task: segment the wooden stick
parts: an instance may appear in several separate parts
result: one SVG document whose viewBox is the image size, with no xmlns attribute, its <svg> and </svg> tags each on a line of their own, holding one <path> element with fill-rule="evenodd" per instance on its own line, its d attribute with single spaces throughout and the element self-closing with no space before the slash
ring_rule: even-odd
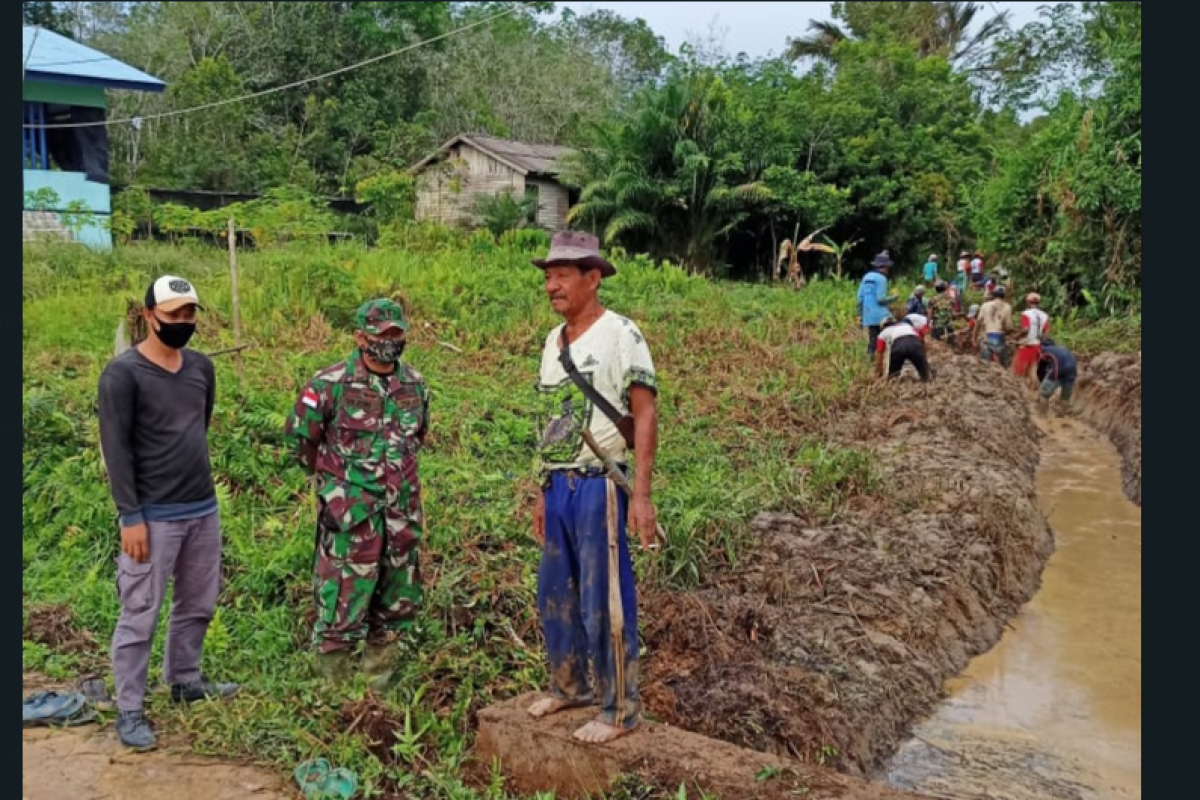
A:
<svg viewBox="0 0 1200 800">
<path fill-rule="evenodd" d="M 228 221 L 228 244 L 230 259 L 232 305 L 236 360 L 236 370 L 240 378 L 242 371 L 241 344 L 241 323 L 236 256 L 236 239 L 234 218 L 230 217 Z"/>
<path fill-rule="evenodd" d="M 619 532 L 618 507 L 615 481 L 610 478 L 606 483 L 606 510 L 609 578 L 608 585 L 608 601 L 613 648 L 615 679 L 616 707 L 615 724 L 621 728 L 626 721 L 625 714 L 625 664 L 624 621 L 618 557 Z"/>
<path fill-rule="evenodd" d="M 632 489 L 624 475 L 620 471 L 616 463 L 599 445 L 590 431 L 585 428 L 581 434 L 584 441 L 596 456 L 601 460 L 608 475 L 624 492 L 631 500 L 633 495 Z M 664 545 L 668 542 L 665 532 L 656 521 L 656 535 Z"/>
<path fill-rule="evenodd" d="M 251 344 L 244 344 L 236 347 L 228 348 L 205 354 L 212 358 L 214 358 L 222 355 L 226 355 L 232 353 L 239 353 L 244 350 L 249 348 Z"/>
</svg>

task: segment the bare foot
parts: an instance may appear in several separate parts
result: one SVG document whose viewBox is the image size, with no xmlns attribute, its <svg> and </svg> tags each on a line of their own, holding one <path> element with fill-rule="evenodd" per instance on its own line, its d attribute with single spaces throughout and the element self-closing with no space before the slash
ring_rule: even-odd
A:
<svg viewBox="0 0 1200 800">
<path fill-rule="evenodd" d="M 532 716 L 536 718 L 547 716 L 566 709 L 579 707 L 591 704 L 590 701 L 576 702 L 572 702 L 551 696 L 540 699 L 528 707 L 527 711 Z"/>
<path fill-rule="evenodd" d="M 580 741 L 595 744 L 603 744 L 614 740 L 621 736 L 631 732 L 634 728 L 627 728 L 610 725 L 599 721 L 593 721 L 586 724 L 574 732 L 573 737 Z"/>
</svg>

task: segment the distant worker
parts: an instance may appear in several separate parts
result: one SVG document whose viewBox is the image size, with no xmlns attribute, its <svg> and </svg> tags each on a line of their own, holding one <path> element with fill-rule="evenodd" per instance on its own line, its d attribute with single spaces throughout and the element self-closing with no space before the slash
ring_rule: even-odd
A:
<svg viewBox="0 0 1200 800">
<path fill-rule="evenodd" d="M 940 341 L 946 338 L 952 330 L 954 310 L 952 301 L 948 294 L 949 287 L 946 281 L 938 279 L 935 285 L 935 295 L 928 303 L 928 308 L 933 338 Z"/>
<path fill-rule="evenodd" d="M 949 283 L 946 289 L 946 295 L 949 300 L 953 314 L 957 316 L 963 314 L 962 299 L 963 290 L 955 283 Z"/>
<path fill-rule="evenodd" d="M 968 251 L 961 251 L 956 266 L 956 274 L 954 280 L 956 285 L 960 292 L 965 292 L 967 285 L 967 278 L 969 269 L 970 257 Z"/>
<path fill-rule="evenodd" d="M 909 297 L 907 302 L 906 313 L 914 314 L 927 315 L 927 308 L 925 303 L 924 296 L 926 290 L 924 285 L 917 285 L 914 289 L 913 294 Z"/>
<path fill-rule="evenodd" d="M 930 254 L 923 268 L 923 274 L 925 282 L 930 283 L 934 282 L 937 278 L 938 266 L 936 254 Z"/>
<path fill-rule="evenodd" d="M 867 352 L 869 357 L 874 353 L 881 323 L 890 316 L 890 304 L 897 300 L 896 296 L 888 294 L 887 274 L 893 263 L 886 249 L 875 256 L 871 263 L 871 269 L 863 278 L 857 293 L 857 313 L 861 325 L 867 330 L 868 338 Z"/>
<path fill-rule="evenodd" d="M 976 251 L 971 259 L 969 263 L 970 277 L 972 284 L 978 288 L 982 286 L 985 280 L 984 263 L 981 252 Z"/>
<path fill-rule="evenodd" d="M 1056 390 L 1061 390 L 1061 404 L 1066 407 L 1070 406 L 1073 390 L 1077 376 L 1077 363 L 1073 354 L 1066 348 L 1057 344 L 1049 337 L 1043 337 L 1041 350 L 1037 366 L 1037 378 L 1041 383 L 1039 393 L 1041 406 L 1043 411 L 1048 409 L 1049 401 Z"/>
<path fill-rule="evenodd" d="M 1049 331 L 1049 317 L 1040 307 L 1040 296 L 1032 291 L 1025 297 L 1027 309 L 1022 313 L 1020 324 L 1022 332 L 1022 337 L 1018 348 L 1014 365 L 1014 371 L 1017 376 L 1024 379 L 1030 376 L 1032 368 L 1036 366 L 1040 358 L 1042 342 Z"/>
<path fill-rule="evenodd" d="M 881 330 L 876 343 L 875 362 L 875 376 L 882 378 L 885 359 L 888 366 L 888 378 L 895 378 L 900 374 L 905 362 L 912 363 L 919 375 L 922 382 L 928 382 L 931 377 L 923 340 L 913 326 L 903 321 L 897 321 L 889 316 L 882 321 Z"/>
<path fill-rule="evenodd" d="M 905 313 L 910 314 L 916 314 L 929 315 L 929 309 L 925 307 L 925 284 L 919 284 L 912 290 L 912 294 L 908 296 L 908 304 L 905 309 Z"/>
<path fill-rule="evenodd" d="M 949 336 L 952 347 L 963 352 L 971 352 L 977 349 L 975 333 L 979 308 L 978 304 L 972 304 L 968 309 L 965 315 L 965 327 L 961 328 L 955 325 Z"/>
<path fill-rule="evenodd" d="M 913 327 L 923 341 L 926 340 L 931 329 L 928 316 L 914 313 L 908 314 L 900 320 L 906 323 Z"/>
<path fill-rule="evenodd" d="M 1005 300 L 1006 292 L 1004 286 L 998 286 L 995 290 L 993 297 L 981 306 L 978 315 L 978 322 L 975 332 L 976 338 L 980 343 L 980 359 L 989 363 L 994 357 L 1004 366 L 1008 365 L 1009 348 L 1006 339 L 1015 329 L 1012 319 L 1012 308 Z"/>
</svg>

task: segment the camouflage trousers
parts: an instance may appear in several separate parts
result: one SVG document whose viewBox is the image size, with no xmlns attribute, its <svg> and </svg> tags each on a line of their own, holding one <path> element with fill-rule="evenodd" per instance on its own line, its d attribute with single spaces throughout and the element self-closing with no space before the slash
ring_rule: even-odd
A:
<svg viewBox="0 0 1200 800">
<path fill-rule="evenodd" d="M 422 601 L 422 589 L 418 545 L 422 535 L 423 522 L 419 510 L 411 515 L 400 509 L 387 509 L 346 530 L 330 525 L 323 514 L 318 515 L 313 591 L 317 615 L 313 631 L 313 641 L 319 652 L 325 653 L 351 648 L 364 639 L 373 644 L 384 644 L 412 626 Z"/>
</svg>

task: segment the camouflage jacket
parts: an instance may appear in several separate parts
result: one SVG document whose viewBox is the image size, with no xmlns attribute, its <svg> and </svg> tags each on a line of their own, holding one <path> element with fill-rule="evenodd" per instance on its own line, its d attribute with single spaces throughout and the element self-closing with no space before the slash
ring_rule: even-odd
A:
<svg viewBox="0 0 1200 800">
<path fill-rule="evenodd" d="M 318 372 L 303 389 L 286 424 L 285 436 L 306 470 L 319 477 L 318 492 L 329 517 L 348 530 L 382 509 L 392 508 L 402 513 L 416 500 L 419 490 L 417 456 L 428 428 L 429 390 L 421 374 L 401 361 L 391 376 L 377 376 L 367 370 L 357 349 L 349 359 Z"/>
<path fill-rule="evenodd" d="M 953 314 L 952 300 L 944 294 L 939 294 L 930 300 L 928 304 L 931 326 L 936 329 L 948 329 L 952 326 Z"/>
</svg>

